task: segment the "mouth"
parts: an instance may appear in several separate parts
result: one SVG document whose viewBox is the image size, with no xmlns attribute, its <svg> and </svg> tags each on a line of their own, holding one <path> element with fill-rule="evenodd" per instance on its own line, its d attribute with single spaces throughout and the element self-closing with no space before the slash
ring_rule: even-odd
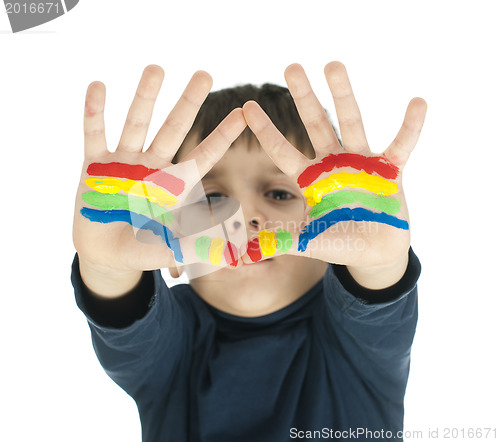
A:
<svg viewBox="0 0 500 442">
<path fill-rule="evenodd" d="M 269 259 L 264 259 L 259 261 L 253 262 L 246 262 L 242 261 L 242 264 L 245 266 L 261 266 L 270 262 L 274 259 L 272 258 L 267 258 Z"/>
</svg>

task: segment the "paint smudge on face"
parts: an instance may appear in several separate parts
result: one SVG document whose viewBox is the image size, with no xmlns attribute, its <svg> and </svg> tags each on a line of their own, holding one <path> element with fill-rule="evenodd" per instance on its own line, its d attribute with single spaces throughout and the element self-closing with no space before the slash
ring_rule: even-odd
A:
<svg viewBox="0 0 500 442">
<path fill-rule="evenodd" d="M 332 226 L 342 221 L 364 221 L 381 223 L 405 230 L 409 230 L 409 225 L 407 221 L 398 218 L 383 212 L 381 213 L 376 213 L 364 208 L 357 208 L 353 209 L 345 208 L 341 208 L 332 211 L 320 218 L 318 218 L 309 223 L 299 236 L 298 250 L 302 252 L 305 251 L 310 240 L 311 240 Z"/>
<path fill-rule="evenodd" d="M 308 205 L 313 206 L 321 201 L 323 195 L 345 187 L 362 188 L 374 193 L 382 195 L 388 195 L 398 193 L 398 188 L 397 183 L 388 181 L 381 177 L 370 175 L 365 172 L 355 173 L 340 172 L 332 175 L 313 184 L 306 188 L 304 192 Z"/>
<path fill-rule="evenodd" d="M 126 210 L 152 218 L 160 220 L 164 224 L 170 224 L 174 221 L 174 217 L 171 212 L 154 203 L 152 203 L 145 199 L 136 196 L 116 194 L 102 194 L 98 192 L 91 191 L 82 194 L 82 199 L 85 203 L 104 210 Z"/>
<path fill-rule="evenodd" d="M 141 165 L 133 165 L 115 162 L 109 163 L 93 163 L 88 166 L 87 173 L 92 176 L 100 176 L 120 178 L 126 178 L 130 180 L 141 181 L 148 181 L 160 186 L 177 196 L 183 192 L 185 185 L 184 181 L 160 169 L 151 169 Z"/>
<path fill-rule="evenodd" d="M 107 223 L 118 222 L 125 222 L 137 228 L 150 231 L 154 234 L 162 239 L 174 253 L 174 257 L 177 262 L 183 262 L 183 257 L 179 243 L 179 239 L 174 237 L 173 233 L 164 225 L 145 216 L 138 214 L 134 214 L 127 210 L 99 210 L 83 207 L 80 211 L 83 216 L 93 222 Z"/>
<path fill-rule="evenodd" d="M 144 197 L 150 202 L 169 207 L 174 205 L 177 203 L 177 199 L 161 188 L 149 186 L 144 183 L 126 179 L 125 181 L 113 178 L 90 178 L 85 180 L 86 185 L 98 192 L 109 194 L 115 194 L 122 190 L 127 193 L 139 197 Z"/>
<path fill-rule="evenodd" d="M 354 191 L 343 190 L 324 196 L 321 201 L 313 207 L 309 213 L 309 217 L 317 217 L 322 215 L 343 205 L 355 203 L 359 203 L 365 206 L 385 212 L 389 214 L 397 214 L 400 210 L 401 202 L 397 199 L 369 193 L 365 193 Z"/>
<path fill-rule="evenodd" d="M 369 174 L 376 173 L 382 177 L 388 179 L 395 179 L 399 173 L 399 168 L 382 156 L 367 157 L 359 154 L 351 153 L 341 153 L 339 154 L 330 154 L 325 157 L 319 162 L 306 168 L 298 177 L 297 182 L 301 188 L 307 187 L 311 184 L 323 173 L 331 171 L 335 168 L 350 167 L 359 170 L 364 170 Z"/>
</svg>

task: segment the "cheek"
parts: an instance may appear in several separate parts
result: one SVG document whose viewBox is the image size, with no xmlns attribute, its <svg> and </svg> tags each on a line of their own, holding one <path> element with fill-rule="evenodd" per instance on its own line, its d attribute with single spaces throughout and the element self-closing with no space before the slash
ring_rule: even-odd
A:
<svg viewBox="0 0 500 442">
<path fill-rule="evenodd" d="M 271 205 L 271 212 L 274 219 L 289 220 L 294 220 L 299 221 L 304 219 L 307 211 L 307 206 L 305 200 L 296 199 L 288 203 L 284 203 L 280 204 L 279 203 Z"/>
<path fill-rule="evenodd" d="M 277 223 L 281 223 L 280 227 L 291 232 L 295 232 L 303 226 L 306 216 L 306 208 L 301 204 L 294 204 L 285 208 L 281 208 L 281 210 L 276 210 L 273 214 L 273 218 Z"/>
</svg>

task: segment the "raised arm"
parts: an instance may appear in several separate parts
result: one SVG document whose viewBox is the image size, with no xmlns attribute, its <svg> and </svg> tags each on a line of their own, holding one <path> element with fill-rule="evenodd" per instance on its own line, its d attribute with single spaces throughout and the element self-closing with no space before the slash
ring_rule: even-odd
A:
<svg viewBox="0 0 500 442">
<path fill-rule="evenodd" d="M 182 241 L 173 234 L 169 224 L 173 221 L 172 209 L 180 205 L 185 194 L 196 184 L 188 173 L 187 162 L 195 163 L 199 178 L 209 171 L 246 126 L 241 109 L 235 109 L 221 123 L 191 154 L 178 165 L 172 165 L 171 161 L 191 126 L 201 105 L 211 88 L 212 80 L 207 72 L 200 71 L 195 73 L 148 149 L 143 149 L 155 102 L 164 77 L 164 71 L 158 66 L 152 65 L 145 68 L 127 117 L 117 149 L 111 153 L 107 148 L 104 125 L 105 86 L 99 82 L 90 83 L 86 96 L 84 120 L 84 136 L 85 157 L 75 207 L 73 237 L 79 260 L 82 278 L 91 293 L 103 297 L 117 297 L 129 292 L 137 285 L 144 270 L 173 267 L 189 255 L 190 244 L 183 248 Z M 163 241 L 138 241 L 136 233 L 139 228 Z"/>
<path fill-rule="evenodd" d="M 419 97 L 410 101 L 401 129 L 392 143 L 381 155 L 372 153 L 367 142 L 360 113 L 344 65 L 338 62 L 331 62 L 325 68 L 325 75 L 332 94 L 339 122 L 342 141 L 341 145 L 301 66 L 296 64 L 289 66 L 285 73 L 285 78 L 316 153 L 313 161 L 304 156 L 280 133 L 256 102 L 247 102 L 243 109 L 248 125 L 256 135 L 261 145 L 281 170 L 295 180 L 306 202 L 304 220 L 301 226 L 289 232 L 292 244 L 287 253 L 302 255 L 332 263 L 344 264 L 359 284 L 372 289 L 381 289 L 392 285 L 398 281 L 406 270 L 410 240 L 410 231 L 408 211 L 402 187 L 402 170 L 417 141 L 425 118 L 426 102 Z"/>
</svg>

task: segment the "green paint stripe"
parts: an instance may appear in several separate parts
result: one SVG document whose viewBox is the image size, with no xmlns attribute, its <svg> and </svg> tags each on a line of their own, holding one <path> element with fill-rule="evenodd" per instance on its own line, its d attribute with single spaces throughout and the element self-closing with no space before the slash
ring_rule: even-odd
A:
<svg viewBox="0 0 500 442">
<path fill-rule="evenodd" d="M 343 205 L 355 203 L 360 203 L 364 206 L 370 207 L 392 215 L 399 212 L 401 203 L 398 199 L 377 195 L 370 193 L 365 193 L 345 190 L 330 194 L 323 197 L 321 202 L 315 205 L 308 215 L 312 217 L 317 217 L 338 207 Z"/>
<path fill-rule="evenodd" d="M 197 239 L 195 243 L 195 250 L 199 258 L 203 261 L 209 261 L 209 250 L 211 242 L 211 238 L 207 236 L 202 236 L 198 238 Z"/>
<path fill-rule="evenodd" d="M 285 230 L 280 229 L 276 231 L 277 249 L 280 253 L 287 253 L 290 249 L 292 245 L 292 236 L 290 232 Z"/>
<path fill-rule="evenodd" d="M 140 197 L 130 195 L 114 194 L 104 194 L 94 191 L 90 191 L 82 194 L 82 200 L 86 203 L 104 210 L 128 210 L 148 217 L 153 219 L 160 220 L 163 224 L 168 225 L 174 221 L 174 217 L 171 212 L 158 205 Z"/>
</svg>

